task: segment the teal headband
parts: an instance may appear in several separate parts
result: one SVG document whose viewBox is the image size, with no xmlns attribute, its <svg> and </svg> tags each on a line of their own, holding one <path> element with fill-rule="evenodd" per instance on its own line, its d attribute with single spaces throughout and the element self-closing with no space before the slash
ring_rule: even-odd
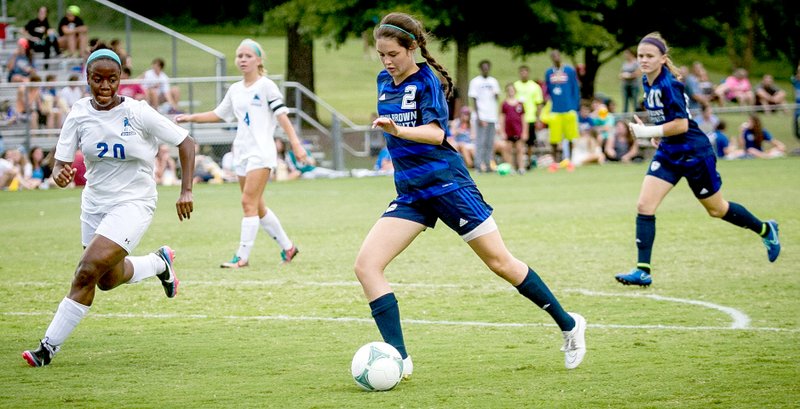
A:
<svg viewBox="0 0 800 409">
<path fill-rule="evenodd" d="M 261 51 L 259 46 L 255 41 L 251 40 L 244 40 L 241 45 L 245 45 L 249 47 L 256 53 L 258 57 L 262 58 L 262 56 Z"/>
<path fill-rule="evenodd" d="M 121 61 L 118 55 L 114 52 L 108 49 L 100 49 L 93 52 L 88 58 L 86 64 L 87 67 L 93 61 L 100 58 L 108 58 L 113 60 L 121 66 Z"/>
<path fill-rule="evenodd" d="M 406 34 L 412 38 L 412 40 L 416 40 L 416 39 L 415 35 L 398 26 L 390 24 L 381 24 L 380 28 L 381 27 L 388 27 L 393 28 L 402 32 Z"/>
</svg>

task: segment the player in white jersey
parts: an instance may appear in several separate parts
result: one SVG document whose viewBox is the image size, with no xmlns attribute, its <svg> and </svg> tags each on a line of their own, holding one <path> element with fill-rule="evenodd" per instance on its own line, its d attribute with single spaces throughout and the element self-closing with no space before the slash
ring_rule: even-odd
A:
<svg viewBox="0 0 800 409">
<path fill-rule="evenodd" d="M 293 151 L 298 161 L 303 162 L 307 155 L 288 117 L 288 109 L 284 104 L 282 94 L 275 83 L 264 76 L 263 49 L 258 43 L 250 39 L 244 39 L 237 48 L 235 61 L 244 79 L 231 85 L 222 101 L 213 111 L 191 114 L 182 114 L 175 117 L 176 122 L 196 122 L 201 123 L 226 121 L 230 122 L 237 121 L 237 134 L 233 144 L 233 163 L 242 193 L 242 204 L 244 216 L 241 223 L 240 245 L 232 260 L 221 264 L 222 268 L 239 268 L 248 266 L 249 256 L 260 226 L 282 247 L 281 256 L 284 263 L 290 262 L 298 252 L 297 248 L 289 238 L 273 211 L 266 207 L 263 197 L 263 193 L 272 171 L 277 165 L 277 155 L 274 140 L 274 134 L 277 124 L 281 126 L 287 135 Z"/>
<path fill-rule="evenodd" d="M 64 123 L 55 153 L 54 182 L 61 187 L 66 187 L 73 179 L 76 170 L 71 165 L 79 148 L 85 158 L 87 184 L 82 192 L 81 219 L 83 254 L 76 269 L 69 293 L 61 302 L 37 349 L 22 352 L 23 357 L 31 366 L 38 367 L 49 364 L 53 356 L 88 311 L 93 301 L 96 289 L 108 291 L 124 283 L 132 284 L 153 276 L 158 276 L 168 298 L 173 298 L 177 293 L 179 282 L 173 269 L 174 251 L 166 245 L 145 256 L 129 256 L 139 242 L 152 220 L 157 198 L 154 170 L 155 155 L 160 142 L 178 146 L 183 178 L 180 195 L 176 205 L 179 220 L 188 219 L 193 209 L 192 184 L 194 165 L 194 142 L 185 130 L 157 112 L 146 103 L 117 95 L 121 69 L 120 59 L 113 51 L 99 48 L 87 58 L 87 79 L 92 95 L 75 103 Z"/>
</svg>

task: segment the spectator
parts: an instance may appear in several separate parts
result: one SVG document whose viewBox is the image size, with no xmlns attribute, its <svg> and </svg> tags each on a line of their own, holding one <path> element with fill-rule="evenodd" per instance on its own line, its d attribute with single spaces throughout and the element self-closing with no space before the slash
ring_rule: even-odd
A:
<svg viewBox="0 0 800 409">
<path fill-rule="evenodd" d="M 212 157 L 200 153 L 200 144 L 195 144 L 195 163 L 193 183 L 203 183 L 205 182 L 215 184 L 223 183 L 223 172 L 221 167 L 216 163 Z"/>
<path fill-rule="evenodd" d="M 734 159 L 744 157 L 744 151 L 736 148 L 735 143 L 731 142 L 729 137 L 725 134 L 726 124 L 723 120 L 719 120 L 714 131 L 709 135 L 710 141 L 717 157 L 721 159 Z"/>
<path fill-rule="evenodd" d="M 19 170 L 16 166 L 12 161 L 8 159 L 9 153 L 11 151 L 4 151 L 0 160 L 0 190 L 12 190 L 11 185 L 19 182 L 15 182 L 20 174 Z"/>
<path fill-rule="evenodd" d="M 19 34 L 28 41 L 33 51 L 44 53 L 44 58 L 48 59 L 59 54 L 59 49 L 56 31 L 50 27 L 48 17 L 48 9 L 45 5 L 38 8 L 37 17 L 29 20 Z"/>
<path fill-rule="evenodd" d="M 157 184 L 166 186 L 179 185 L 181 183 L 177 176 L 177 164 L 175 160 L 171 155 L 170 150 L 170 146 L 166 144 L 160 144 L 156 155 L 154 171 L 155 180 Z"/>
<path fill-rule="evenodd" d="M 733 74 L 727 77 L 725 81 L 716 88 L 716 93 L 721 106 L 728 102 L 734 102 L 743 105 L 754 105 L 755 99 L 751 84 L 748 78 L 746 69 L 741 68 L 737 68 Z"/>
<path fill-rule="evenodd" d="M 123 48 L 121 40 L 117 38 L 112 38 L 109 43 L 109 48 L 116 53 L 120 58 L 122 62 L 122 68 L 128 67 L 128 68 L 132 67 L 132 59 Z"/>
<path fill-rule="evenodd" d="M 52 85 L 41 88 L 41 95 L 43 103 L 42 113 L 46 115 L 46 119 L 45 123 L 47 128 L 60 128 L 66 115 L 69 111 L 69 108 L 64 101 L 60 99 L 54 86 Z M 57 81 L 57 78 L 55 74 L 48 74 L 44 83 L 52 83 Z"/>
<path fill-rule="evenodd" d="M 171 86 L 169 82 L 169 77 L 163 71 L 165 64 L 164 60 L 160 58 L 155 58 L 151 64 L 151 68 L 143 73 L 144 87 L 147 94 L 147 100 L 150 105 L 163 113 L 169 113 L 171 114 L 178 113 L 178 102 L 180 99 L 180 89 L 176 86 Z M 162 104 L 168 104 L 162 109 Z"/>
<path fill-rule="evenodd" d="M 64 106 L 68 108 L 67 113 L 70 111 L 75 102 L 86 96 L 84 89 L 81 85 L 75 84 L 73 85 L 67 85 L 60 89 L 57 94 L 58 98 L 63 102 Z M 71 82 L 77 83 L 79 79 L 78 75 L 73 74 L 67 79 Z"/>
<path fill-rule="evenodd" d="M 17 93 L 16 106 L 17 118 L 24 123 L 29 121 L 31 128 L 38 128 L 46 123 L 48 112 L 45 107 L 41 92 L 41 88 L 37 86 L 33 86 L 23 85 L 18 88 Z M 30 79 L 29 84 L 37 85 L 42 82 L 39 76 L 34 74 Z"/>
<path fill-rule="evenodd" d="M 710 105 L 706 105 L 703 109 L 701 115 L 694 119 L 701 131 L 707 135 L 711 135 L 715 132 L 720 121 L 718 117 L 713 113 L 713 109 Z"/>
<path fill-rule="evenodd" d="M 796 138 L 800 139 L 800 64 L 798 64 L 795 75 L 791 78 L 791 82 L 793 86 L 794 90 L 795 101 L 794 124 L 794 133 Z M 800 148 L 798 148 L 794 152 L 800 154 Z"/>
<path fill-rule="evenodd" d="M 606 159 L 602 149 L 602 145 L 598 141 L 599 138 L 595 137 L 592 129 L 587 127 L 580 130 L 580 136 L 574 141 L 571 153 L 571 162 L 575 167 L 593 163 L 603 164 Z"/>
<path fill-rule="evenodd" d="M 450 122 L 450 133 L 449 142 L 461 155 L 467 168 L 472 168 L 474 163 L 475 144 L 474 141 L 474 123 L 471 116 L 471 112 L 469 106 L 462 106 L 458 116 L 454 120 Z"/>
<path fill-rule="evenodd" d="M 542 129 L 544 126 L 539 117 L 544 104 L 544 98 L 542 89 L 540 84 L 530 78 L 530 70 L 528 66 L 523 65 L 519 67 L 519 80 L 515 81 L 514 84 L 518 99 L 523 102 L 525 113 L 524 117 L 528 128 L 528 137 L 526 143 L 527 156 L 530 160 L 527 167 L 530 169 L 537 141 L 536 134 L 537 129 Z"/>
<path fill-rule="evenodd" d="M 630 111 L 638 111 L 640 107 L 639 97 L 641 85 L 641 71 L 634 52 L 630 49 L 624 49 L 623 54 L 624 59 L 619 76 L 622 82 L 622 90 L 623 112 L 629 112 L 629 104 L 630 106 Z"/>
<path fill-rule="evenodd" d="M 293 151 L 285 149 L 285 141 L 281 138 L 275 138 L 276 148 L 279 154 L 283 151 L 285 161 L 288 165 L 289 179 L 295 179 L 299 178 L 306 179 L 329 178 L 327 179 L 346 177 L 350 177 L 350 172 L 321 167 L 317 166 L 316 160 L 311 154 L 310 150 L 304 147 L 306 151 L 306 156 L 304 160 L 298 160 Z"/>
<path fill-rule="evenodd" d="M 740 143 L 744 150 L 747 157 L 762 158 L 771 158 L 780 157 L 785 155 L 785 146 L 781 141 L 774 139 L 770 133 L 764 128 L 760 118 L 755 113 L 751 113 L 748 120 L 741 125 Z M 765 149 L 764 142 L 768 142 L 772 145 L 769 149 Z"/>
<path fill-rule="evenodd" d="M 625 122 L 621 121 L 615 124 L 615 131 L 613 136 L 606 141 L 604 151 L 607 160 L 614 162 L 630 163 L 635 161 L 639 163 L 643 158 L 639 153 L 638 143 L 630 132 L 628 125 Z"/>
<path fill-rule="evenodd" d="M 144 88 L 137 82 L 125 81 L 130 80 L 131 74 L 131 69 L 127 66 L 122 65 L 121 74 L 120 78 L 122 82 L 119 87 L 118 94 L 124 96 L 137 100 L 144 100 L 147 98 L 147 94 Z"/>
<path fill-rule="evenodd" d="M 710 81 L 707 71 L 702 63 L 697 61 L 692 64 L 692 68 L 690 74 L 691 80 L 687 78 L 687 86 L 692 87 L 691 94 L 692 95 L 686 94 L 690 96 L 690 109 L 693 109 L 699 105 L 700 107 L 708 105 L 715 101 L 719 103 L 719 99 L 715 92 L 715 87 L 714 83 Z"/>
<path fill-rule="evenodd" d="M 374 166 L 374 170 L 382 173 L 383 174 L 391 174 L 394 172 L 394 168 L 392 160 L 387 146 L 384 146 L 379 153 Z"/>
<path fill-rule="evenodd" d="M 7 78 L 8 82 L 25 82 L 29 81 L 32 75 L 37 74 L 33 64 L 33 57 L 29 42 L 24 37 L 17 40 L 17 46 L 14 52 L 9 58 L 6 64 L 8 74 Z"/>
<path fill-rule="evenodd" d="M 88 28 L 79 16 L 80 12 L 80 8 L 76 5 L 69 5 L 66 10 L 65 15 L 60 21 L 58 27 L 58 45 L 61 50 L 65 50 L 64 54 L 69 57 L 77 57 L 86 58 L 89 52 L 88 39 Z"/>
<path fill-rule="evenodd" d="M 602 102 L 599 98 L 595 97 L 592 101 L 591 105 L 592 111 L 589 116 L 591 121 L 592 130 L 597 140 L 599 146 L 605 146 L 606 141 L 614 136 L 616 119 L 613 113 L 611 113 L 606 104 Z"/>
<path fill-rule="evenodd" d="M 553 66 L 548 69 L 545 74 L 545 79 L 547 91 L 551 98 L 552 104 L 548 126 L 550 131 L 550 142 L 552 154 L 554 161 L 547 170 L 552 171 L 557 170 L 557 163 L 564 159 L 569 159 L 566 151 L 564 158 L 560 157 L 558 147 L 566 139 L 567 150 L 571 150 L 571 141 L 579 136 L 577 116 L 580 106 L 580 94 L 578 78 L 575 69 L 569 65 L 563 64 L 561 55 L 559 50 L 552 50 L 550 56 Z"/>
<path fill-rule="evenodd" d="M 525 112 L 523 102 L 517 99 L 515 86 L 510 83 L 506 85 L 506 98 L 502 104 L 500 114 L 500 131 L 505 138 L 502 151 L 503 161 L 514 166 L 518 174 L 524 174 L 527 167 L 525 163 L 526 143 L 528 136 L 528 127 L 524 118 Z"/>
<path fill-rule="evenodd" d="M 786 96 L 786 92 L 775 85 L 773 76 L 769 74 L 765 74 L 762 78 L 762 81 L 757 85 L 755 93 L 757 104 L 762 106 L 763 110 L 766 112 L 774 112 L 773 105 L 781 105 L 785 104 Z"/>
<path fill-rule="evenodd" d="M 46 155 L 41 147 L 36 146 L 32 147 L 28 155 L 28 162 L 24 165 L 23 172 L 26 183 L 31 189 L 39 188 L 42 189 L 47 189 L 49 186 L 49 179 L 51 175 L 51 166 L 49 162 L 53 159 L 52 155 Z"/>
<path fill-rule="evenodd" d="M 498 81 L 490 75 L 491 63 L 487 60 L 482 60 L 479 64 L 480 74 L 470 81 L 468 95 L 474 105 L 477 124 L 476 141 L 476 151 L 474 165 L 477 172 L 489 172 L 491 168 L 492 156 L 498 118 L 498 97 L 501 91 Z"/>
</svg>

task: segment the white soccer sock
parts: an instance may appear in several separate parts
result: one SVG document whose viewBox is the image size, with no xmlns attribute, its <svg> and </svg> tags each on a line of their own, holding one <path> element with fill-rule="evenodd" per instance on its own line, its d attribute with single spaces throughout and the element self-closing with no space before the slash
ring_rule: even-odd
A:
<svg viewBox="0 0 800 409">
<path fill-rule="evenodd" d="M 236 255 L 243 260 L 248 260 L 258 232 L 258 216 L 251 216 L 242 218 L 241 226 L 240 245 Z"/>
<path fill-rule="evenodd" d="M 133 267 L 133 274 L 131 278 L 126 284 L 132 284 L 137 283 L 145 279 L 161 273 L 165 271 L 167 266 L 166 266 L 165 261 L 155 254 L 151 253 L 145 256 L 129 256 L 125 258 L 130 261 Z"/>
<path fill-rule="evenodd" d="M 291 249 L 293 245 L 277 217 L 271 209 L 267 209 L 266 215 L 260 219 L 260 225 L 279 245 L 282 249 L 287 250 Z"/>
<path fill-rule="evenodd" d="M 58 346 L 62 344 L 81 320 L 88 312 L 90 307 L 81 304 L 67 297 L 65 297 L 61 302 L 54 317 L 46 331 L 44 341 L 53 346 Z"/>
</svg>

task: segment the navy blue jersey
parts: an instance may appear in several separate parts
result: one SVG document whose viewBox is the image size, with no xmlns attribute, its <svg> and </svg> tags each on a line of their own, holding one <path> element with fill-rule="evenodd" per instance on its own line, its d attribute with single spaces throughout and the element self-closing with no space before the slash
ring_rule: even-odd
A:
<svg viewBox="0 0 800 409">
<path fill-rule="evenodd" d="M 651 86 L 648 82 L 646 76 L 643 77 L 644 105 L 649 115 L 650 121 L 657 125 L 667 123 L 679 118 L 683 118 L 688 120 L 689 127 L 686 133 L 662 138 L 658 149 L 663 150 L 668 153 L 677 152 L 712 150 L 708 137 L 700 129 L 697 124 L 692 118 L 687 108 L 688 98 L 684 91 L 684 85 L 674 77 L 669 70 L 663 67 L 660 73 Z"/>
<path fill-rule="evenodd" d="M 438 145 L 425 144 L 396 137 L 384 132 L 390 154 L 394 167 L 394 178 L 398 195 L 397 202 L 408 203 L 441 195 L 462 187 L 475 185 L 467 170 L 459 153 L 444 139 L 442 144 Z M 377 111 L 379 116 L 393 119 L 398 126 L 414 127 L 436 122 L 449 137 L 447 102 L 439 79 L 427 64 L 421 63 L 418 71 L 396 86 L 392 77 L 384 70 L 379 73 L 377 79 L 378 102 Z"/>
</svg>

